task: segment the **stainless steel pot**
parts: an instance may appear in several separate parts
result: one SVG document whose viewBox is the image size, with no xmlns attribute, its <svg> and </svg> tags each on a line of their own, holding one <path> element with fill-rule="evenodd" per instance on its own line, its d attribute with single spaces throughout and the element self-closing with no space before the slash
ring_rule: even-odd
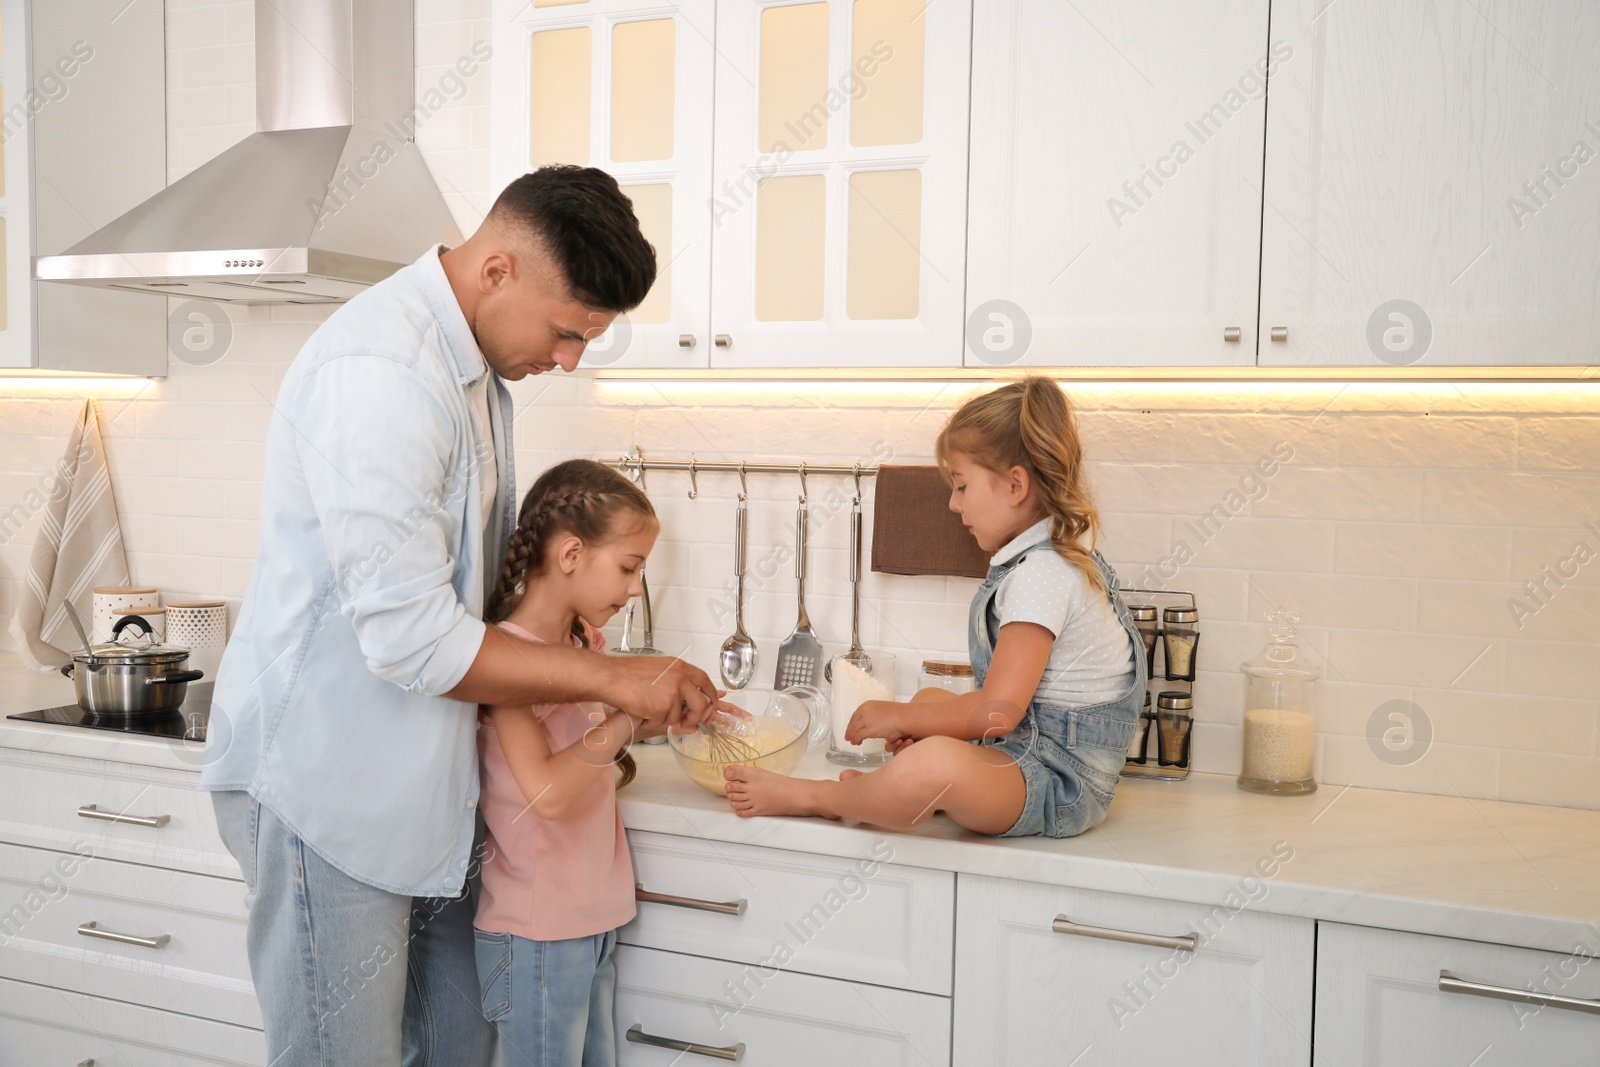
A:
<svg viewBox="0 0 1600 1067">
<path fill-rule="evenodd" d="M 154 643 L 149 625 L 141 616 L 131 615 L 123 617 L 112 630 L 113 641 L 73 654 L 73 663 L 60 669 L 63 675 L 73 679 L 78 703 L 87 713 L 100 718 L 134 720 L 159 717 L 178 709 L 184 701 L 188 683 L 203 678 L 203 671 L 187 669 L 190 649 Z M 144 644 L 121 644 L 115 640 L 127 626 L 136 624 L 144 631 Z"/>
</svg>

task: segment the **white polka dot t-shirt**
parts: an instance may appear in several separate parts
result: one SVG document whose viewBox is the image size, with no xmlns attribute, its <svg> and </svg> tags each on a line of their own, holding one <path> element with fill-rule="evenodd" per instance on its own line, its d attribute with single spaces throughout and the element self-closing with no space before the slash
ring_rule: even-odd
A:
<svg viewBox="0 0 1600 1067">
<path fill-rule="evenodd" d="M 1010 622 L 1032 622 L 1049 630 L 1055 638 L 1047 665 L 1035 693 L 1035 701 L 1069 709 L 1083 708 L 1117 699 L 1126 692 L 1137 674 L 1131 640 L 1106 596 L 1094 589 L 1085 573 L 1048 546 L 1040 546 L 1003 577 L 997 587 L 993 609 L 1000 629 Z M 1030 546 L 1049 539 L 1050 521 L 1044 520 L 1022 532 L 991 558 L 991 566 L 1002 566 Z"/>
</svg>

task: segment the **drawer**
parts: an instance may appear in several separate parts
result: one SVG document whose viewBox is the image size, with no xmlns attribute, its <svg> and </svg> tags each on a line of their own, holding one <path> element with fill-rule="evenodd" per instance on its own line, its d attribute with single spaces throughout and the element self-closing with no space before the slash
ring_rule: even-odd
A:
<svg viewBox="0 0 1600 1067">
<path fill-rule="evenodd" d="M 101 1067 L 260 1067 L 266 1063 L 266 1042 L 261 1031 L 0 978 L 0 1067 L 69 1067 L 92 1062 Z"/>
<path fill-rule="evenodd" d="M 41 766 L 0 751 L 0 841 L 70 852 L 81 842 L 89 842 L 99 856 L 241 879 L 239 868 L 223 844 L 216 828 L 210 794 L 196 791 L 190 781 L 176 782 L 142 776 L 136 767 L 108 763 L 91 772 Z M 107 815 L 124 821 L 108 821 Z"/>
<path fill-rule="evenodd" d="M 1547 952 L 1480 942 L 1323 922 L 1318 924 L 1315 1041 L 1319 1062 L 1387 1067 L 1532 1067 L 1594 1067 L 1600 1042 L 1600 926 L 1594 926 L 1570 953 Z M 1544 1004 L 1503 998 L 1531 992 L 1544 998 Z"/>
<path fill-rule="evenodd" d="M 954 1057 L 958 1064 L 1037 1065 L 1183 1064 L 1187 1067 L 1274 1067 L 1311 1064 L 1312 987 L 1315 929 L 1312 920 L 1263 913 L 1240 890 L 1240 907 L 1209 906 L 962 874 L 959 893 Z M 1318 1051 L 1316 1067 L 1343 1067 L 1359 1060 L 1324 1060 Z M 1252 891 L 1256 904 L 1267 898 Z"/>
<path fill-rule="evenodd" d="M 262 1026 L 248 968 L 244 884 L 226 879 L 139 865 L 76 853 L 62 853 L 0 843 L 0 976 L 253 1027 Z M 106 939 L 108 933 L 153 943 L 148 944 Z"/>
<path fill-rule="evenodd" d="M 849 1065 L 941 1067 L 950 1063 L 951 1000 L 943 997 L 754 967 L 622 945 L 617 949 L 616 1017 L 619 1063 L 628 1067 L 664 1067 L 731 1058 L 731 1052 L 713 1053 L 709 1049 L 736 1050 L 742 1045 L 741 1062 L 760 1067 L 845 1067 Z M 686 1054 L 681 1043 L 668 1048 L 643 1041 L 649 1038 L 706 1046 L 701 1054 Z"/>
<path fill-rule="evenodd" d="M 876 846 L 873 859 L 853 860 L 645 832 L 629 832 L 640 895 L 639 914 L 618 936 L 623 943 L 744 963 L 780 966 L 784 969 L 949 996 L 952 985 L 954 918 L 954 874 L 892 864 L 893 846 L 886 838 Z"/>
</svg>

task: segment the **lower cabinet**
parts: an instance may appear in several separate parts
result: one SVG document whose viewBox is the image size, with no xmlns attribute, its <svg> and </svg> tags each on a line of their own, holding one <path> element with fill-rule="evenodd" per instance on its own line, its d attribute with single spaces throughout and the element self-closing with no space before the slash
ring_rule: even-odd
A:
<svg viewBox="0 0 1600 1067">
<path fill-rule="evenodd" d="M 620 1064 L 657 1067 L 731 1059 L 763 1067 L 844 1067 L 848 1065 L 940 1067 L 950 1064 L 951 1000 L 945 997 L 624 945 L 617 947 L 616 1019 Z M 961 1063 L 990 1062 L 981 1058 Z"/>
<path fill-rule="evenodd" d="M 0 978 L 0 1067 L 68 1067 L 90 1063 L 104 1067 L 258 1067 L 266 1062 L 265 1036 L 260 1031 L 48 987 Z"/>
<path fill-rule="evenodd" d="M 1193 905 L 962 874 L 958 884 L 954 1056 L 955 1064 L 1073 1065 L 1183 1064 L 1187 1067 L 1300 1067 L 1311 1063 L 1314 922 L 1254 911 L 1240 887 L 1241 908 Z"/>
<path fill-rule="evenodd" d="M 1594 960 L 1594 945 L 1566 954 L 1323 922 L 1318 924 L 1316 1042 L 1318 1067 L 1591 1067 L 1600 1061 L 1600 964 Z M 1509 998 L 1531 991 L 1546 998 L 1544 1005 Z"/>
</svg>

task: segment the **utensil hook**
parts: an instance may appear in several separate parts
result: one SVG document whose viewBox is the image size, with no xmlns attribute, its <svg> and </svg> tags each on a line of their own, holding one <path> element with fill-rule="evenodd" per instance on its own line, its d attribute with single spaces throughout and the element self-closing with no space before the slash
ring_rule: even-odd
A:
<svg viewBox="0 0 1600 1067">
<path fill-rule="evenodd" d="M 625 454 L 620 461 L 624 470 L 628 475 L 643 492 L 646 488 L 644 458 L 642 450 L 636 447 L 632 455 Z"/>
<path fill-rule="evenodd" d="M 698 494 L 697 475 L 697 461 L 692 454 L 689 466 L 689 473 L 691 486 L 688 492 L 688 498 L 692 500 L 697 499 Z"/>
<path fill-rule="evenodd" d="M 808 501 L 806 477 L 807 479 L 807 471 L 805 462 L 801 461 L 798 465 L 798 470 L 801 486 L 799 501 L 802 505 Z"/>
<path fill-rule="evenodd" d="M 738 465 L 738 471 L 740 483 L 740 490 L 738 495 L 738 499 L 741 503 L 747 500 L 746 467 L 746 462 L 741 460 Z"/>
<path fill-rule="evenodd" d="M 859 463 L 854 463 L 852 470 L 852 474 L 854 481 L 854 496 L 852 501 L 852 505 L 859 506 L 862 500 L 861 489 L 861 469 Z"/>
</svg>

